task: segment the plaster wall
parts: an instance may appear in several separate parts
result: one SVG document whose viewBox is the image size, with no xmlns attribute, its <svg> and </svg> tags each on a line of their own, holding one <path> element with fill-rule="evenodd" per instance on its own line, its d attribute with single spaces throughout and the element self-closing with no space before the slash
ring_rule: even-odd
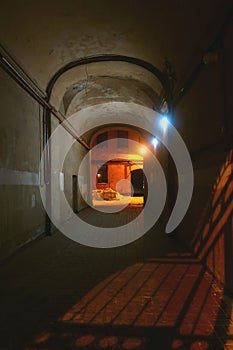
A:
<svg viewBox="0 0 233 350">
<path fill-rule="evenodd" d="M 0 108 L 1 112 L 0 123 L 0 200 L 1 214 L 0 237 L 0 260 L 5 258 L 15 252 L 18 248 L 36 237 L 44 231 L 44 221 L 45 217 L 39 191 L 39 182 L 43 183 L 43 179 L 39 175 L 39 165 L 42 148 L 42 108 L 14 82 L 4 71 L 0 70 Z"/>
</svg>

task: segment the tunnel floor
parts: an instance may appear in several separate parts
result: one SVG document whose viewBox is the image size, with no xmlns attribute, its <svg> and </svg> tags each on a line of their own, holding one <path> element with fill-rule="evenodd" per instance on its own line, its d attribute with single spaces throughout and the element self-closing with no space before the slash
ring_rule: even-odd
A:
<svg viewBox="0 0 233 350">
<path fill-rule="evenodd" d="M 145 236 L 133 243 L 123 247 L 108 249 L 97 249 L 79 245 L 58 232 L 49 237 L 44 236 L 29 244 L 12 257 L 2 263 L 0 267 L 1 290 L 0 304 L 0 348 L 5 350 L 12 349 L 22 350 L 112 349 L 116 350 L 133 349 L 137 350 L 172 349 L 233 349 L 233 317 L 231 300 L 198 260 L 193 257 L 185 248 L 181 246 L 175 237 L 168 237 L 164 232 L 163 225 L 158 222 Z M 128 208 L 118 217 L 121 222 L 132 216 L 132 209 Z M 100 215 L 91 209 L 83 210 L 83 217 L 90 215 L 100 221 Z M 115 213 L 115 221 L 119 219 Z"/>
</svg>

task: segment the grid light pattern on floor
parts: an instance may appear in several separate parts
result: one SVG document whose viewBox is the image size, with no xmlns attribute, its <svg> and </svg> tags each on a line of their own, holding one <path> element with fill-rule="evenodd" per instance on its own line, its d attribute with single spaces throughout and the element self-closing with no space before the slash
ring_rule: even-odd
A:
<svg viewBox="0 0 233 350">
<path fill-rule="evenodd" d="M 168 262 L 154 259 L 153 261 L 138 263 L 119 271 L 102 281 L 76 304 L 47 332 L 40 334 L 32 346 L 26 349 L 49 349 L 54 350 L 59 347 L 73 349 L 136 349 L 140 350 L 165 349 L 233 349 L 233 342 L 230 335 L 233 330 L 233 321 L 223 299 L 223 291 L 203 268 L 201 264 L 194 260 L 182 259 L 168 259 Z"/>
<path fill-rule="evenodd" d="M 58 232 L 51 236 L 39 239 L 0 266 L 1 293 L 0 302 L 0 348 L 6 350 L 77 350 L 81 349 L 96 350 L 106 349 L 113 350 L 125 350 L 129 349 L 142 350 L 169 349 L 192 350 L 199 349 L 228 350 L 233 349 L 233 322 L 232 301 L 199 261 L 180 245 L 176 237 L 168 237 L 164 232 L 163 225 L 159 222 L 145 236 L 129 245 L 112 249 L 96 249 L 79 245 Z M 122 225 L 130 221 L 141 212 L 141 208 L 129 208 L 118 214 L 103 215 L 89 208 L 80 214 L 84 220 L 88 219 L 102 226 L 108 227 L 114 221 L 115 225 Z"/>
</svg>

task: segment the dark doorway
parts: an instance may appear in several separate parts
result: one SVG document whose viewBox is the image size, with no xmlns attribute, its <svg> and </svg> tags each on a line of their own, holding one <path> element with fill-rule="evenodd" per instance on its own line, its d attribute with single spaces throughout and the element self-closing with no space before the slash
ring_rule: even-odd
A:
<svg viewBox="0 0 233 350">
<path fill-rule="evenodd" d="M 72 175 L 72 183 L 73 199 L 73 209 L 74 213 L 77 213 L 78 211 L 78 190 L 77 175 Z"/>
<path fill-rule="evenodd" d="M 133 196 L 144 196 L 144 174 L 142 169 L 137 169 L 132 171 L 131 172 L 131 183 L 133 187 L 134 191 Z"/>
</svg>

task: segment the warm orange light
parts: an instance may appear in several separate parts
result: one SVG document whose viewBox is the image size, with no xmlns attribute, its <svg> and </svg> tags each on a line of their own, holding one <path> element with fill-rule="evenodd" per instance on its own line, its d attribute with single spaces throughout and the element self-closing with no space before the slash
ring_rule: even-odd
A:
<svg viewBox="0 0 233 350">
<path fill-rule="evenodd" d="M 35 341 L 39 344 L 44 342 L 48 340 L 50 338 L 51 334 L 49 332 L 41 334 L 38 338 L 37 337 Z"/>
<path fill-rule="evenodd" d="M 95 339 L 93 335 L 92 334 L 89 334 L 81 336 L 75 341 L 75 346 L 79 348 L 81 347 L 85 347 L 89 345 L 94 342 Z"/>
<path fill-rule="evenodd" d="M 136 154 L 124 154 L 123 158 L 124 156 L 124 158 L 132 161 L 136 160 L 134 161 L 143 161 L 143 159 L 142 155 Z"/>
<path fill-rule="evenodd" d="M 145 147 L 141 147 L 139 150 L 140 154 L 145 155 L 147 151 Z"/>
</svg>

